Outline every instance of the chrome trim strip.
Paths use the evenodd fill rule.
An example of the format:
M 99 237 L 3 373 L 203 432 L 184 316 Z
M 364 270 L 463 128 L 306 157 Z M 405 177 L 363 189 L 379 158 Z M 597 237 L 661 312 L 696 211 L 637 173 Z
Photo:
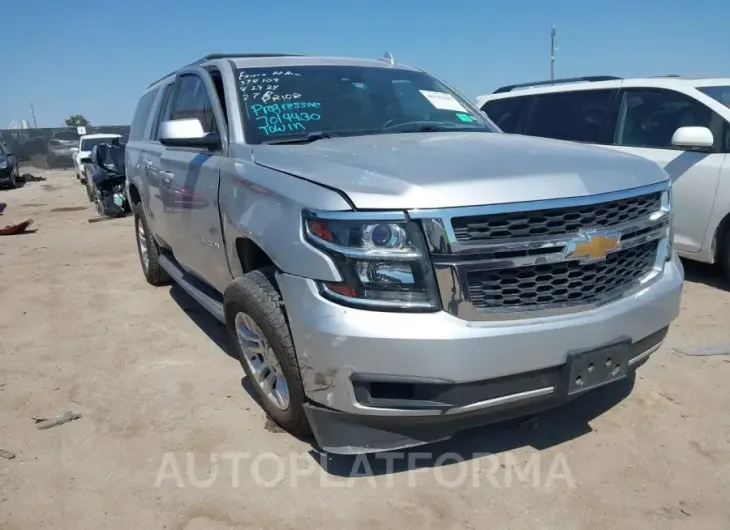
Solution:
M 591 310 L 636 294 L 648 287 L 661 277 L 667 257 L 668 241 L 666 237 L 659 242 L 653 268 L 644 276 L 618 291 L 612 291 L 590 301 L 571 304 L 542 305 L 534 309 L 512 310 L 508 308 L 501 308 L 493 310 L 478 308 L 471 303 L 466 285 L 466 275 L 468 262 L 456 265 L 444 264 L 434 264 L 438 287 L 442 300 L 442 306 L 447 311 L 460 319 L 474 321 L 507 321 L 531 318 L 536 318 L 558 316 Z
M 631 366 L 641 361 L 646 358 L 654 352 L 658 350 L 662 345 L 662 343 L 658 343 L 660 344 L 655 345 L 644 352 L 640 354 L 629 360 L 628 365 Z
M 354 408 L 358 410 L 376 412 L 380 415 L 421 416 L 435 416 L 450 415 L 488 409 L 498 406 L 551 395 L 555 392 L 554 386 L 550 386 L 512 394 L 497 397 L 461 406 L 444 409 L 407 409 L 385 408 L 375 407 L 363 405 L 357 402 L 354 403 Z
M 513 257 L 509 258 L 499 257 L 466 261 L 462 260 L 457 256 L 450 255 L 444 256 L 435 255 L 435 264 L 457 266 L 465 270 L 489 270 L 501 268 L 509 268 L 574 261 L 583 261 L 583 258 L 564 258 L 563 250 L 573 238 L 563 238 L 555 240 L 561 244 L 538 247 L 511 247 L 507 245 L 503 247 L 494 246 L 504 252 L 508 251 L 531 250 L 538 248 L 555 248 L 556 252 L 546 253 L 538 255 Z M 667 224 L 661 224 L 653 231 L 637 236 L 621 239 L 615 249 L 610 250 L 607 255 L 641 245 L 650 241 L 666 237 L 668 233 L 668 228 Z M 644 225 L 640 230 L 649 227 Z
M 413 219 L 442 218 L 449 218 L 508 213 L 558 208 L 596 204 L 630 198 L 657 192 L 662 192 L 668 190 L 670 182 L 666 181 L 645 186 L 601 194 L 577 197 L 490 205 L 436 209 L 414 209 L 408 211 L 409 217 Z
M 562 208 L 598 204 L 660 192 L 667 192 L 669 185 L 668 181 L 647 186 L 592 196 L 504 204 L 441 209 L 417 210 L 408 210 L 408 216 L 413 219 L 420 219 L 431 255 L 455 254 L 459 255 L 479 253 L 498 247 L 513 250 L 526 247 L 532 249 L 559 246 L 564 239 L 569 239 L 570 233 L 564 236 L 547 236 L 528 239 L 523 238 L 493 242 L 477 241 L 466 243 L 458 240 L 452 225 L 452 218 Z M 662 197 L 661 208 L 655 213 L 659 214 L 655 222 L 671 211 L 668 202 Z M 624 224 L 637 223 L 633 220 Z M 652 222 L 651 216 L 646 222 Z

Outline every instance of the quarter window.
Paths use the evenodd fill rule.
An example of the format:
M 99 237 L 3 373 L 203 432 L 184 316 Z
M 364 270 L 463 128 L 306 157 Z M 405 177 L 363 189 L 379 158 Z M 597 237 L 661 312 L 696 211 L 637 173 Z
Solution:
M 586 90 L 580 91 L 565 92 L 546 94 L 537 96 L 530 113 L 525 133 L 532 136 L 538 136 L 571 141 L 595 143 L 599 143 L 607 121 L 609 102 L 612 94 L 612 90 Z
M 143 139 L 144 134 L 158 90 L 155 89 L 148 92 L 141 97 L 137 106 L 132 122 L 129 135 L 130 141 L 138 141 Z
M 670 140 L 678 128 L 686 126 L 700 126 L 712 129 L 711 124 L 713 113 L 708 107 L 697 101 L 675 92 L 665 91 L 638 90 L 625 92 L 622 98 L 614 141 L 615 145 L 675 149 Z

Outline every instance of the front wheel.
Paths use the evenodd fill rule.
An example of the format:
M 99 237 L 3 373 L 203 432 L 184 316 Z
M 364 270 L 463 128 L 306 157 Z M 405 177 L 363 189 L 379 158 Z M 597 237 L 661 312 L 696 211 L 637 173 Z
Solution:
M 10 189 L 14 189 L 17 187 L 20 176 L 18 167 L 16 166 L 13 171 L 11 171 Z
M 269 416 L 285 430 L 296 436 L 308 436 L 311 432 L 303 407 L 305 398 L 295 350 L 283 307 L 281 296 L 275 285 L 274 267 L 267 267 L 246 274 L 232 282 L 224 293 L 224 302 L 227 328 L 244 370 L 255 391 L 257 400 Z

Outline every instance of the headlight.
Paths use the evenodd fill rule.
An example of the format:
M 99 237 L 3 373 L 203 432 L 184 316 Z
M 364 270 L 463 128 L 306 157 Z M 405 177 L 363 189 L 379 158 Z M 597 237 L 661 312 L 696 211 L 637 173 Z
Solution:
M 7 169 L 8 167 L 8 162 L 6 161 L 0 161 L 0 169 Z
M 417 225 L 407 220 L 404 214 L 366 214 L 350 212 L 320 212 L 304 211 L 303 216 L 304 237 L 313 245 L 328 254 L 337 266 L 343 278 L 343 282 L 319 282 L 319 288 L 322 295 L 332 301 L 346 305 L 370 309 L 417 311 L 435 311 L 440 308 L 435 280 L 423 237 Z

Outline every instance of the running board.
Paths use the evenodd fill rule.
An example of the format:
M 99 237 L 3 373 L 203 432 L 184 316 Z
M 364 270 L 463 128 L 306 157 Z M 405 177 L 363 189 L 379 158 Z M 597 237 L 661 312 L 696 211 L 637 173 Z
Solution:
M 160 254 L 158 260 L 159 264 L 182 289 L 193 298 L 218 320 L 225 324 L 225 316 L 223 304 L 219 301 L 206 294 L 194 284 L 198 282 L 189 276 L 184 270 L 171 260 L 167 256 Z

